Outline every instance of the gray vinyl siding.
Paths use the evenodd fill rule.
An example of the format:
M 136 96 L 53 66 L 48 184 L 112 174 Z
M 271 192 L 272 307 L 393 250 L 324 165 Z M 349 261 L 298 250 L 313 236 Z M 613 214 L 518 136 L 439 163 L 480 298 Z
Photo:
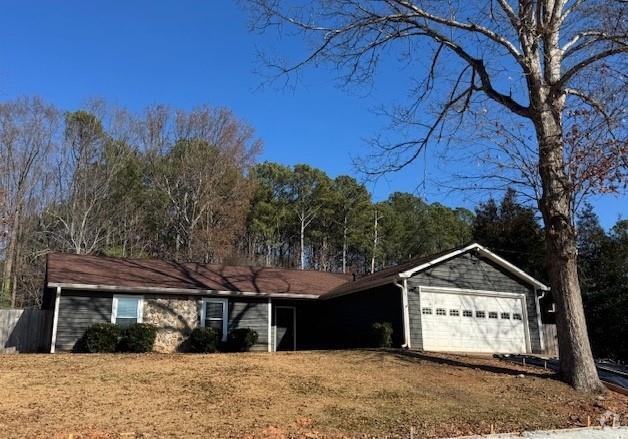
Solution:
M 491 261 L 477 256 L 469 252 L 461 255 L 437 265 L 414 276 L 408 281 L 409 293 L 409 307 L 413 348 L 418 348 L 422 346 L 420 338 L 421 331 L 420 326 L 420 305 L 418 301 L 418 287 L 443 287 L 501 292 L 522 293 L 526 295 L 526 302 L 531 345 L 532 351 L 536 353 L 541 351 L 540 344 L 541 331 L 538 324 L 534 289 Z M 419 326 L 413 327 L 412 321 L 419 320 Z
M 410 344 L 412 349 L 422 349 L 423 345 L 422 338 L 421 313 L 420 296 L 418 290 L 414 291 L 409 286 L 408 297 L 408 312 L 410 327 Z
M 258 333 L 258 340 L 251 350 L 262 351 L 267 351 L 268 347 L 268 301 L 256 299 L 229 299 L 229 310 L 228 321 L 229 331 L 241 328 L 250 328 L 254 330 Z
M 69 351 L 73 349 L 75 344 L 83 334 L 88 327 L 95 323 L 107 323 L 111 321 L 112 301 L 113 294 L 86 293 L 62 292 L 59 304 L 59 312 L 57 322 L 56 350 L 61 351 Z

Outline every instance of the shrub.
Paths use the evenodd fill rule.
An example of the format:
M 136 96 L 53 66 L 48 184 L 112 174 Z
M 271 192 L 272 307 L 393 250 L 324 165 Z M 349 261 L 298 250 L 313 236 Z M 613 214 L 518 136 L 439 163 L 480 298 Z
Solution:
M 229 333 L 228 340 L 228 347 L 230 351 L 237 352 L 244 352 L 249 351 L 252 346 L 257 342 L 258 338 L 258 333 L 254 330 L 250 328 L 241 328 L 233 330 Z
M 119 351 L 124 352 L 143 353 L 152 351 L 154 343 L 156 338 L 157 330 L 155 326 L 149 324 L 139 323 L 132 324 L 125 328 L 123 330 L 122 336 L 118 347 Z
M 201 353 L 211 353 L 216 352 L 219 339 L 219 334 L 215 329 L 206 327 L 198 327 L 193 329 L 189 338 L 189 347 L 192 352 Z
M 120 337 L 120 329 L 117 325 L 110 323 L 96 323 L 87 328 L 80 340 L 77 343 L 75 347 L 75 351 L 89 353 L 108 353 L 116 351 Z
M 392 337 L 393 329 L 391 323 L 387 322 L 375 322 L 372 327 L 373 332 L 373 336 L 375 347 L 392 347 Z

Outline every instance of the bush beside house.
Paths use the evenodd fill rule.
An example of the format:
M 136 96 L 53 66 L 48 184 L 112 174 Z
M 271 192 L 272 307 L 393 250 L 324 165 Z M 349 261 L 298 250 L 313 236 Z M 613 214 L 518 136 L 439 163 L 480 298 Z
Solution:
M 137 323 L 128 326 L 123 330 L 121 339 L 119 340 L 118 350 L 122 352 L 144 353 L 152 351 L 155 341 L 157 333 L 156 327 L 152 325 L 143 323 Z
M 87 329 L 76 345 L 74 350 L 77 352 L 90 353 L 111 353 L 116 351 L 117 349 L 120 337 L 120 327 L 111 323 L 97 323 L 87 328 Z
M 138 323 L 123 327 L 110 323 L 96 323 L 88 328 L 74 348 L 74 352 L 93 353 L 103 353 L 124 352 L 139 353 L 152 352 L 157 334 L 157 327 L 150 324 Z M 250 328 L 239 328 L 230 332 L 227 343 L 221 346 L 220 336 L 214 328 L 198 327 L 193 329 L 185 344 L 186 350 L 197 353 L 213 353 L 222 350 L 234 352 L 248 352 L 258 339 L 258 333 Z
M 254 330 L 250 328 L 240 328 L 234 330 L 229 333 L 228 340 L 228 349 L 233 352 L 246 352 L 250 350 L 253 345 L 257 342 L 258 338 L 258 333 Z
M 85 353 L 102 353 L 125 352 L 132 352 L 139 353 L 152 351 L 156 336 L 156 328 L 152 325 L 139 323 L 130 325 L 124 328 L 112 323 L 96 323 L 89 327 L 75 346 L 74 351 Z
M 393 328 L 391 323 L 387 322 L 375 322 L 372 327 L 373 341 L 375 347 L 392 347 L 392 340 Z
M 212 353 L 217 351 L 219 340 L 219 334 L 215 329 L 206 327 L 198 327 L 193 329 L 189 338 L 189 346 L 191 351 L 197 353 Z

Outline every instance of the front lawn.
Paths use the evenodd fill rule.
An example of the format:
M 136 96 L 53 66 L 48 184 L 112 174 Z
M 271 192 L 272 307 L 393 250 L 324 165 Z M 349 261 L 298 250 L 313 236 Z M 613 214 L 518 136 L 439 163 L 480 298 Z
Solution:
M 626 414 L 628 398 L 610 393 L 602 400 L 578 394 L 540 369 L 523 368 L 497 360 L 439 355 L 409 356 L 378 351 L 339 351 L 265 354 L 155 355 L 0 355 L 0 437 L 108 438 L 113 437 L 314 437 L 375 435 L 408 437 L 412 428 L 416 437 L 436 437 L 489 432 L 492 426 L 496 432 L 526 429 L 551 429 L 586 424 L 588 416 L 592 423 L 607 410 Z

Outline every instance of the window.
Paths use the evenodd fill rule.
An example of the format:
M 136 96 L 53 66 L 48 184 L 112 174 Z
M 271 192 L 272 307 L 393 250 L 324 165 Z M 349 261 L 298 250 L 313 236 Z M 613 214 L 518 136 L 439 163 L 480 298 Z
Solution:
M 133 296 L 121 295 L 113 297 L 112 308 L 111 322 L 123 326 L 128 326 L 135 323 L 142 323 L 142 315 L 143 301 L 141 296 Z
M 446 314 L 446 310 L 442 308 L 437 308 L 436 311 L 436 315 L 443 316 L 447 315 Z
M 227 299 L 217 299 L 209 298 L 203 300 L 203 306 L 201 310 L 201 325 L 205 327 L 213 328 L 221 335 L 221 340 L 225 341 L 227 336 L 227 309 L 228 303 Z
M 470 310 L 463 310 L 463 316 L 466 317 L 472 317 L 473 315 L 472 311 Z
M 501 315 L 501 319 L 510 319 L 510 313 L 506 312 L 502 312 Z
M 476 318 L 486 318 L 486 312 L 484 311 L 476 311 Z
M 519 313 L 513 313 L 512 316 L 513 320 L 522 320 L 522 315 Z
M 432 309 L 430 308 L 422 308 L 422 314 L 427 315 L 431 315 L 432 313 Z
M 497 319 L 498 317 L 498 313 L 496 312 L 489 312 L 489 316 L 488 314 L 489 319 Z
M 455 309 L 451 309 L 449 310 L 449 314 L 450 316 L 454 316 L 458 317 L 459 315 L 459 310 Z

